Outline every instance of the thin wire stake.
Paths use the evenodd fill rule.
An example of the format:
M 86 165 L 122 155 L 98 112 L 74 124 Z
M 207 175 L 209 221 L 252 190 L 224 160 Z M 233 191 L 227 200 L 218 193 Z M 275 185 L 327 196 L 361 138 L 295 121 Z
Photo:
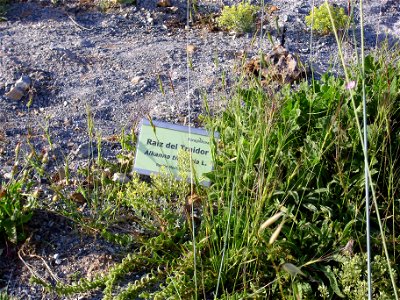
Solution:
M 263 30 L 265 14 L 265 1 L 263 0 L 261 0 L 261 10 L 260 31 L 259 48 L 261 53 L 262 53 L 262 49 L 263 43 L 262 45 L 263 39 Z M 260 68 L 261 70 L 261 66 L 260 64 Z M 261 58 L 262 60 L 262 57 Z
M 188 50 L 189 46 L 190 24 L 190 7 L 191 1 L 187 0 L 187 6 L 186 19 L 187 17 L 186 26 L 186 62 L 187 84 L 187 93 L 186 98 L 188 105 L 188 123 L 189 145 L 190 150 L 191 148 L 191 118 L 192 110 L 191 106 L 190 89 L 190 54 Z M 198 292 L 197 279 L 197 270 L 196 263 L 197 265 L 196 246 L 195 233 L 194 210 L 194 201 L 191 201 L 191 213 L 192 233 L 193 255 L 194 280 L 195 284 L 195 299 L 197 299 Z M 192 154 L 191 150 L 189 156 L 190 163 L 189 161 L 190 173 L 190 195 L 193 196 L 194 192 L 193 167 Z
M 370 209 L 369 186 L 369 176 L 368 172 L 369 170 L 368 147 L 367 124 L 367 118 L 366 107 L 367 109 L 365 86 L 365 70 L 364 47 L 363 8 L 363 0 L 360 0 L 360 12 L 361 34 L 361 68 L 362 88 L 363 110 L 363 132 L 364 148 L 363 146 L 364 154 L 365 194 L 365 198 L 366 228 L 366 235 L 367 257 L 367 270 L 368 292 L 368 299 L 372 300 L 372 287 L 371 260 L 371 256 L 370 233 Z
M 313 91 L 315 92 L 314 73 L 314 54 L 313 45 L 314 21 L 314 15 L 315 9 L 314 11 L 315 5 L 315 0 L 312 0 L 311 16 L 312 16 L 311 22 L 311 26 L 310 41 L 309 40 L 310 46 L 310 50 L 311 68 L 311 78 L 313 87 Z

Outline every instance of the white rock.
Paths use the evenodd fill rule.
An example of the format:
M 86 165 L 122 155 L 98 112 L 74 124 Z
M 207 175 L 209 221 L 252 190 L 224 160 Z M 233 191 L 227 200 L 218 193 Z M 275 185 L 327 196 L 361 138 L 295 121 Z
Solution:
M 26 90 L 30 87 L 31 83 L 31 81 L 30 77 L 25 75 L 26 76 L 21 76 L 21 78 L 16 81 L 15 87 L 20 89 L 22 90 Z
M 14 87 L 8 92 L 5 95 L 8 99 L 17 101 L 21 99 L 24 96 L 31 85 L 31 80 L 29 76 L 24 75 L 19 78 L 16 82 Z
M 135 85 L 139 84 L 143 79 L 144 78 L 140 76 L 136 76 L 131 79 L 131 83 Z
M 128 183 L 130 180 L 128 176 L 126 174 L 122 173 L 114 173 L 112 180 L 115 182 L 124 183 Z
M 12 172 L 7 172 L 9 173 L 6 173 L 2 176 L 6 179 L 10 180 L 14 177 L 13 176 Z

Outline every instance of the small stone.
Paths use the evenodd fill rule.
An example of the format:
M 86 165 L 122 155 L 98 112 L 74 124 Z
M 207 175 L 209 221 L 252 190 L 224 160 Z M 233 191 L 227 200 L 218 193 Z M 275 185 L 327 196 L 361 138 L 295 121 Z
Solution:
M 140 76 L 136 76 L 131 79 L 131 83 L 135 85 L 139 84 L 143 79 L 144 78 Z
M 271 5 L 268 9 L 268 13 L 271 14 L 272 14 L 276 11 L 280 9 L 276 6 L 275 5 Z
M 128 183 L 130 180 L 128 176 L 126 174 L 122 173 L 114 173 L 112 180 L 115 182 L 124 183 Z
M 29 76 L 24 75 L 19 78 L 16 82 L 14 87 L 7 93 L 5 95 L 8 99 L 16 101 L 20 100 L 26 93 L 27 92 L 31 85 L 31 80 Z
M 20 89 L 22 90 L 26 90 L 30 87 L 31 83 L 31 80 L 29 76 L 23 75 L 25 76 L 21 76 L 21 78 L 16 81 L 15 87 Z
M 65 126 L 69 126 L 73 123 L 71 121 L 67 116 L 65 119 L 64 117 L 63 124 Z
M 171 7 L 172 5 L 170 0 L 159 0 L 157 3 L 157 7 Z
M 57 253 L 53 255 L 53 259 L 56 260 L 60 258 L 60 254 Z
M 66 175 L 65 173 L 65 169 L 63 168 L 61 168 L 57 170 L 51 177 L 51 181 L 54 183 L 56 183 L 64 179 L 65 179 Z
M 179 8 L 175 6 L 171 6 L 170 8 L 169 6 L 169 10 L 173 13 L 176 13 L 177 12 Z
M 13 88 L 10 91 L 4 95 L 8 98 L 8 99 L 16 101 L 21 100 L 21 99 L 24 95 L 24 92 L 20 91 L 19 89 Z
M 75 202 L 79 204 L 83 204 L 86 203 L 86 199 L 85 198 L 82 194 L 83 193 L 76 192 L 71 194 L 71 199 Z
M 55 262 L 55 264 L 60 265 L 62 262 L 62 260 L 60 259 L 56 259 Z
M 10 180 L 14 177 L 13 176 L 12 172 L 7 172 L 9 173 L 6 173 L 2 176 L 6 179 Z
M 88 142 L 90 143 L 85 143 L 80 145 L 73 153 L 76 157 L 82 159 L 86 159 L 92 157 L 97 156 L 98 152 L 98 150 L 97 145 L 93 142 Z
M 309 12 L 309 8 L 299 7 L 301 8 L 297 8 L 296 11 L 297 13 L 302 14 L 308 14 Z
M 197 49 L 195 45 L 191 44 L 188 44 L 187 47 L 187 51 L 190 55 L 191 54 Z

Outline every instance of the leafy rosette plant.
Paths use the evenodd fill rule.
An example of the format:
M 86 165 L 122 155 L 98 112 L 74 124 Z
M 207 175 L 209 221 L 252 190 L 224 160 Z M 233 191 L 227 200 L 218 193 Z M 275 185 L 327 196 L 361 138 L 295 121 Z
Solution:
M 24 192 L 24 190 L 29 190 L 29 186 L 24 186 L 22 182 L 16 182 L 4 187 L 0 188 L 0 234 L 5 234 L 7 239 L 13 243 L 18 243 L 16 242 L 24 237 L 21 231 L 23 225 L 31 219 L 32 215 L 32 211 L 35 201 L 35 195 L 30 195 Z

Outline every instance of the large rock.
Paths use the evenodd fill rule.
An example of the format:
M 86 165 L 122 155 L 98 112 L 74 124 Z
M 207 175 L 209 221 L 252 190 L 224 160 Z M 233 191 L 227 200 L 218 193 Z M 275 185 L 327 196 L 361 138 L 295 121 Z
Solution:
M 23 75 L 22 77 L 17 80 L 14 87 L 8 92 L 5 95 L 8 99 L 17 101 L 21 99 L 26 94 L 30 87 L 32 82 L 29 76 Z

